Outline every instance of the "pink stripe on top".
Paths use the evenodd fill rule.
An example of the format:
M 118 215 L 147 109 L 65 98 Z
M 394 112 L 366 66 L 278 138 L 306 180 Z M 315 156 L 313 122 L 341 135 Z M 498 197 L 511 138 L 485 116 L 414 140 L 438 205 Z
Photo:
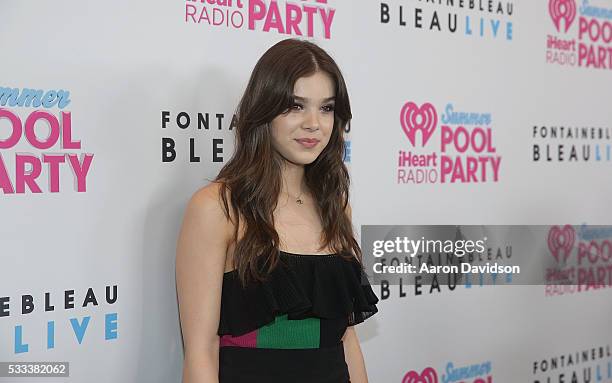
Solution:
M 220 337 L 220 347 L 227 346 L 235 346 L 251 348 L 256 348 L 257 330 L 254 330 L 250 332 L 236 337 L 229 335 L 224 335 Z

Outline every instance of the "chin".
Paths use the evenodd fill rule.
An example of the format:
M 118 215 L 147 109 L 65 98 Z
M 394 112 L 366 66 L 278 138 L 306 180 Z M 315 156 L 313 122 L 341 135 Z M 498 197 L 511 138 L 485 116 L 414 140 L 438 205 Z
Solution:
M 317 155 L 313 155 L 303 156 L 305 155 L 299 156 L 294 156 L 288 159 L 288 161 L 293 163 L 297 165 L 304 165 L 302 166 L 308 165 L 312 163 L 318 158 L 318 153 Z

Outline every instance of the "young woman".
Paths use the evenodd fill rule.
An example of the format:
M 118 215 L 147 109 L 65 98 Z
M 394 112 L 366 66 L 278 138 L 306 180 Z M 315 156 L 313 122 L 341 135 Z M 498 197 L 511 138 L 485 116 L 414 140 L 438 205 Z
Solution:
M 358 339 L 353 327 L 377 312 L 377 299 L 363 271 L 361 249 L 354 238 L 349 201 L 349 175 L 344 163 L 344 131 L 352 116 L 345 81 L 334 60 L 313 42 L 287 38 L 272 46 L 257 62 L 237 110 L 235 153 L 213 182 L 194 193 L 187 206 L 177 246 L 176 271 L 180 318 L 185 352 L 183 383 L 274 383 L 366 383 L 367 375 Z

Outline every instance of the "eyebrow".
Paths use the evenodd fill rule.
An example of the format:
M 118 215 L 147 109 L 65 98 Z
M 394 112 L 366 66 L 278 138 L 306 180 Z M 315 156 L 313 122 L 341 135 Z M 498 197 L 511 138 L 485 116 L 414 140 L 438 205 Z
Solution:
M 292 97 L 296 100 L 303 101 L 308 101 L 311 99 L 303 97 L 302 97 L 295 95 Z M 333 101 L 335 100 L 335 96 L 333 96 L 323 99 L 323 102 Z

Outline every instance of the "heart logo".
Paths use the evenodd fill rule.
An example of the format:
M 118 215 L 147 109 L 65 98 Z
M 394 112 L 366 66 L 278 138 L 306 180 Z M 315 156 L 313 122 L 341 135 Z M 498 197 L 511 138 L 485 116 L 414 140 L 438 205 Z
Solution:
M 437 114 L 434 106 L 430 103 L 426 103 L 419 107 L 414 102 L 407 102 L 402 108 L 400 114 L 400 120 L 402 127 L 412 146 L 416 146 L 416 132 L 420 130 L 422 139 L 421 145 L 425 146 L 427 142 L 430 138 L 437 125 Z
M 560 261 L 559 257 L 561 252 L 563 255 L 563 261 L 564 265 L 571 252 L 575 239 L 575 233 L 574 228 L 570 225 L 565 225 L 562 230 L 559 226 L 554 225 L 550 229 L 548 235 L 548 246 L 551 253 L 558 263 Z
M 410 371 L 403 377 L 402 383 L 438 383 L 438 379 L 436 371 L 433 368 L 429 367 L 423 370 L 420 374 L 415 371 Z
M 561 32 L 560 27 L 560 21 L 564 19 L 565 31 L 563 32 L 567 33 L 576 15 L 576 5 L 574 0 L 549 0 L 549 12 L 551 17 L 558 32 Z

